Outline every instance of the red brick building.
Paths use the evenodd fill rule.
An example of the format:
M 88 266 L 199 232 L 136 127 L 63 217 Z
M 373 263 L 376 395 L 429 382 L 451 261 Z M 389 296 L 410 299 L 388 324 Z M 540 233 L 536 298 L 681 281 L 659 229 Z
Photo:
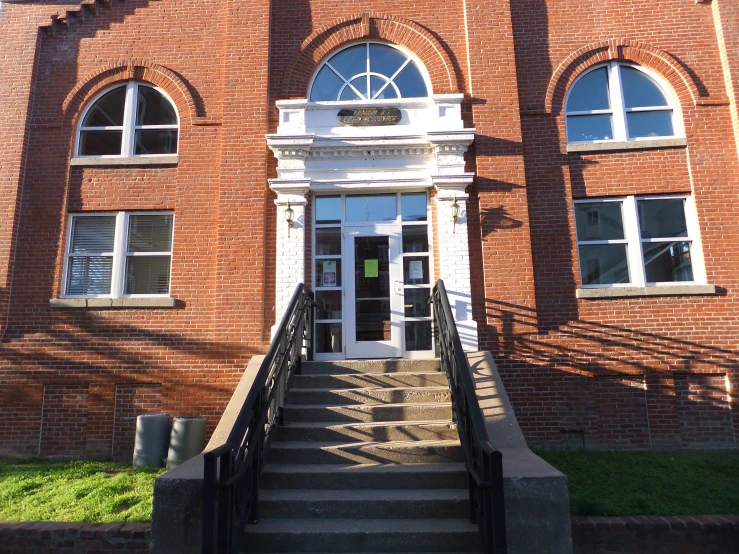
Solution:
M 590 1 L 518 0 L 509 2 L 449 1 L 433 4 L 380 1 L 187 2 L 179 0 L 88 0 L 66 3 L 14 0 L 0 7 L 0 282 L 0 451 L 5 455 L 129 457 L 135 415 L 152 411 L 206 415 L 212 430 L 250 356 L 262 352 L 296 282 L 307 282 L 319 296 L 316 353 L 318 357 L 433 356 L 430 318 L 422 300 L 435 278 L 446 280 L 466 346 L 492 351 L 525 434 L 533 445 L 621 448 L 737 447 L 739 358 L 738 250 L 730 245 L 739 234 L 739 5 L 729 0 Z

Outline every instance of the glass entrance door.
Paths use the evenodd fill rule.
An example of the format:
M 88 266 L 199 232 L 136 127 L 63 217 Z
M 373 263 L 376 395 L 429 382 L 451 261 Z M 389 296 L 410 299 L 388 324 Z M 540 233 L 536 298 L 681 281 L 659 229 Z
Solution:
M 402 357 L 403 293 L 402 270 L 400 252 L 400 235 L 398 226 L 367 225 L 355 227 L 347 226 L 344 231 L 345 251 L 344 280 L 347 294 L 346 313 L 347 334 L 346 341 L 346 357 L 354 358 Z

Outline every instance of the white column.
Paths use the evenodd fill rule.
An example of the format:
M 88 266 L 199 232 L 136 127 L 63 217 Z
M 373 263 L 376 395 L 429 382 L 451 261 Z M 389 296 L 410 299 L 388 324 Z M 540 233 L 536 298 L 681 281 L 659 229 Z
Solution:
M 429 142 L 435 148 L 436 158 L 436 175 L 432 176 L 432 181 L 437 192 L 436 197 L 438 219 L 437 224 L 437 238 L 440 266 L 437 273 L 444 282 L 463 348 L 468 351 L 476 351 L 478 347 L 477 323 L 472 316 L 470 265 L 467 220 L 467 201 L 469 197 L 465 188 L 473 182 L 474 174 L 465 172 L 465 152 L 474 139 L 475 129 L 458 129 L 454 130 L 432 132 L 428 133 Z M 453 218 L 453 204 L 458 204 L 457 218 Z
M 444 183 L 435 178 L 436 197 L 438 218 L 437 225 L 437 237 L 440 266 L 438 272 L 439 276 L 444 282 L 452 311 L 458 330 L 463 348 L 468 351 L 476 351 L 478 347 L 477 323 L 472 317 L 470 265 L 467 220 L 467 200 L 469 196 L 465 191 L 466 183 Z M 459 207 L 458 216 L 454 222 L 452 206 L 456 202 Z
M 273 333 L 281 320 L 297 285 L 304 282 L 305 276 L 305 213 L 309 188 L 309 181 L 283 181 L 271 180 L 270 187 L 278 193 L 275 202 L 277 212 L 276 223 L 276 265 L 275 280 L 276 284 L 275 305 L 275 323 Z M 293 211 L 293 222 L 291 227 L 285 218 L 288 207 Z

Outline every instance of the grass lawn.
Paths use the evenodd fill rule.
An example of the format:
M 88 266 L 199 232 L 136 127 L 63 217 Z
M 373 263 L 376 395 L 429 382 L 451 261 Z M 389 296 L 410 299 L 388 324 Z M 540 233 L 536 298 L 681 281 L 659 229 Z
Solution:
M 43 521 L 113 523 L 130 522 L 147 522 L 151 520 L 154 479 L 166 470 L 134 470 L 128 463 L 83 461 L 50 462 L 46 461 L 27 461 L 15 463 L 0 462 L 0 521 Z
M 573 451 L 535 450 L 537 454 L 564 473 L 568 479 L 571 514 L 576 515 L 593 516 L 739 514 L 739 452 L 719 452 L 709 453 L 677 452 Z

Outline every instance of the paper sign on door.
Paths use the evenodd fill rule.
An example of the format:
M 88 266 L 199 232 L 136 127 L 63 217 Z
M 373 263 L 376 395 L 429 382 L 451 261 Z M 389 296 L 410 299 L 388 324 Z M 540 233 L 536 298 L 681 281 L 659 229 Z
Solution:
M 424 276 L 423 275 L 423 266 L 422 261 L 416 260 L 411 260 L 409 263 L 409 280 L 423 280 Z
M 330 261 L 328 260 L 323 262 L 323 286 L 336 286 L 336 260 Z
M 378 259 L 368 259 L 364 261 L 365 277 L 367 278 L 374 277 L 378 277 L 379 273 L 378 272 Z

